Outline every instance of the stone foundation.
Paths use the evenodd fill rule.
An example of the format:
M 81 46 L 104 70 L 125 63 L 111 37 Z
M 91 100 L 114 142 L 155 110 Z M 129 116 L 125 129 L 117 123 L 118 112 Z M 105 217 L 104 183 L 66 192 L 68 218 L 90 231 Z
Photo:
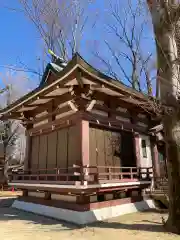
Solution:
M 96 204 L 93 205 L 95 206 L 90 207 L 90 210 L 85 209 L 80 211 L 50 206 L 25 201 L 21 200 L 15 200 L 12 206 L 14 208 L 15 208 L 29 212 L 49 217 L 60 220 L 62 220 L 73 223 L 77 224 L 82 225 L 95 222 L 97 221 L 101 221 L 122 215 L 139 211 L 143 211 L 148 209 L 151 208 L 155 208 L 155 206 L 153 202 L 153 200 L 149 199 L 137 202 L 120 204 L 122 203 L 115 200 L 114 201 L 114 206 L 112 201 L 107 201 Z

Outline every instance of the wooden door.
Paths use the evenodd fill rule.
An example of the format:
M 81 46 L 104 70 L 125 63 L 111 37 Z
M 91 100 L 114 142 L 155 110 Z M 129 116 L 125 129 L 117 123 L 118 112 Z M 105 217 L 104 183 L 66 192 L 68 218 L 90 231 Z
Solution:
M 135 167 L 136 165 L 135 155 L 134 150 L 134 145 L 133 134 L 131 132 L 127 132 L 123 131 L 122 133 L 121 131 L 121 143 L 120 150 L 121 154 L 122 167 Z

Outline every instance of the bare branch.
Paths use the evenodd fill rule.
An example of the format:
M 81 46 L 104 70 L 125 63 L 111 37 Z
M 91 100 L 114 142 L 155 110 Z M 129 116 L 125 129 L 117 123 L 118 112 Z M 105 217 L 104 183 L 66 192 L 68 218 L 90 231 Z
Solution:
M 132 0 L 128 0 L 123 6 L 117 0 L 114 4 L 110 2 L 110 9 L 109 13 L 111 18 L 106 23 L 107 28 L 109 37 L 107 36 L 108 39 L 105 40 L 105 43 L 109 51 L 109 56 L 111 56 L 115 62 L 115 66 L 110 68 L 108 61 L 99 54 L 97 57 L 102 60 L 103 65 L 105 66 L 111 74 L 121 79 L 123 79 L 131 85 L 134 88 L 139 91 L 141 91 L 141 86 L 143 83 L 143 81 L 148 81 L 146 84 L 147 90 L 148 93 L 152 95 L 152 86 L 149 81 L 152 73 L 146 72 L 146 67 L 148 67 L 148 62 L 151 61 L 152 53 L 146 53 L 142 44 L 142 42 L 144 35 L 144 30 L 146 26 L 147 28 L 148 19 L 143 17 L 143 8 L 140 2 L 137 6 L 132 5 Z M 116 73 L 117 72 L 116 67 L 122 76 Z M 146 78 L 143 77 L 146 76 Z
M 83 33 L 85 24 L 86 24 L 88 19 L 85 12 L 85 7 L 91 2 L 89 1 L 85 4 L 78 0 L 69 1 L 61 0 L 62 1 L 54 0 L 43 0 L 45 1 L 37 0 L 32 1 L 28 0 L 19 0 L 25 12 L 27 17 L 30 19 L 37 29 L 39 33 L 47 48 L 52 50 L 66 61 L 72 58 L 72 55 L 77 51 L 79 51 L 80 40 L 81 40 Z

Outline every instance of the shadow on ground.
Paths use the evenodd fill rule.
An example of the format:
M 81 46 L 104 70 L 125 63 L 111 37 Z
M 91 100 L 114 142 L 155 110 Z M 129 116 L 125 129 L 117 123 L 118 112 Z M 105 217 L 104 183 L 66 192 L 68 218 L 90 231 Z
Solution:
M 81 226 L 69 223 L 63 221 L 59 221 L 49 218 L 26 212 L 11 208 L 12 207 L 4 207 L 0 206 L 0 221 L 11 221 L 16 220 L 21 221 L 25 221 L 25 224 L 34 224 L 44 226 L 53 226 L 55 227 L 57 231 L 76 230 L 86 228 L 93 228 L 114 229 L 123 229 L 135 231 L 139 231 L 160 232 L 164 232 L 165 230 L 161 222 L 161 218 L 160 217 L 160 222 L 154 221 L 150 221 L 148 220 L 148 216 L 146 216 L 146 214 L 151 213 L 165 213 L 157 210 L 149 210 L 145 212 L 144 211 L 144 216 L 138 221 L 134 221 L 134 223 L 128 224 L 127 217 L 125 222 L 120 222 L 122 218 L 115 218 L 111 220 L 90 224 L 87 226 Z M 131 213 L 128 218 L 131 219 Z M 10 201 L 9 198 L 8 201 Z

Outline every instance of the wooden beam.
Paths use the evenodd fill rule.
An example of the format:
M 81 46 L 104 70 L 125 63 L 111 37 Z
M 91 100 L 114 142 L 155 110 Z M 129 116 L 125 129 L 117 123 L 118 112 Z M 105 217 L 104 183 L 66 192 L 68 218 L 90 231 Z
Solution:
M 47 102 L 46 104 L 42 104 L 42 105 L 37 107 L 36 109 L 29 111 L 28 112 L 30 115 L 31 116 L 33 117 L 38 114 L 46 110 L 47 110 L 47 109 L 49 105 L 50 103 L 51 105 L 51 101 Z M 70 93 L 66 93 L 60 96 L 62 97 L 60 98 L 51 99 L 55 101 L 54 102 L 55 106 L 59 106 L 58 105 L 67 101 L 69 101 L 73 99 L 73 98 Z M 27 106 L 28 108 L 28 105 Z
M 52 88 L 50 92 L 50 89 L 48 89 L 48 91 L 43 92 L 43 95 L 39 94 L 38 96 L 33 97 L 25 104 L 20 107 L 24 107 L 22 106 L 27 107 L 34 107 L 32 106 L 38 107 L 42 105 L 43 105 L 43 103 L 37 104 L 31 104 L 32 103 L 37 100 L 42 99 L 49 99 L 49 101 L 50 101 L 55 98 L 60 98 L 64 95 L 68 93 L 69 93 L 69 92 L 71 89 L 71 87 L 67 86 L 69 87 L 58 85 L 58 84 Z M 61 89 L 59 88 L 66 89 L 69 91 L 66 93 L 64 93 L 60 95 L 50 96 L 44 96 L 46 95 L 53 91 L 57 89 Z M 31 105 L 29 105 L 30 103 Z
M 69 93 L 71 93 L 73 90 L 73 86 L 69 86 L 59 87 L 59 86 L 58 84 L 52 92 L 58 89 L 62 89 L 67 90 L 67 92 L 60 94 L 52 95 L 46 96 L 48 95 L 39 95 L 39 98 L 42 99 L 51 99 L 49 100 L 57 99 L 61 98 L 64 94 Z
M 83 88 L 84 85 L 82 79 L 82 73 L 80 69 L 78 68 L 76 71 L 76 79 L 80 87 Z
M 120 130 L 127 130 L 133 132 L 133 131 L 147 133 L 147 129 L 143 127 L 139 126 L 138 126 L 135 124 L 130 123 L 121 121 L 116 119 L 111 122 L 111 119 L 107 117 L 105 117 L 91 113 L 90 112 L 88 113 L 83 113 L 82 116 L 83 119 L 88 121 L 93 124 L 100 126 L 104 126 L 111 129 L 115 129 L 119 131 Z
M 68 101 L 68 104 L 74 112 L 77 112 L 78 110 L 74 103 L 72 101 Z
M 96 100 L 92 100 L 89 104 L 86 109 L 86 111 L 91 111 L 96 103 Z
M 93 110 L 94 109 L 106 112 L 109 116 L 113 116 L 114 120 L 116 117 L 116 116 L 120 116 L 121 117 L 130 119 L 130 114 L 128 110 L 126 111 L 128 112 L 123 112 L 115 110 L 117 109 L 110 108 L 107 106 L 103 105 L 103 106 L 99 104 L 95 103 L 94 106 Z
M 47 119 L 52 117 L 52 116 L 60 114 L 71 110 L 71 109 L 68 104 L 67 106 L 65 106 L 59 109 L 58 108 L 56 109 L 52 112 L 50 112 L 45 115 L 41 117 L 33 118 L 33 120 L 30 120 L 26 122 L 28 123 L 35 123 L 40 122 Z
M 128 102 L 128 97 L 130 96 L 122 96 L 121 98 L 116 96 L 109 96 L 106 94 L 102 92 L 97 91 L 99 90 L 94 90 L 93 95 L 92 94 L 93 99 L 100 100 L 104 101 L 108 99 L 111 99 L 112 102 L 116 103 L 117 106 L 123 107 L 128 109 L 129 110 L 134 110 L 139 113 L 144 113 L 148 114 L 147 110 L 148 112 L 149 110 L 149 114 L 150 114 L 152 110 L 151 107 L 145 107 L 146 103 L 149 103 L 145 101 L 145 98 L 144 101 L 140 101 L 134 98 L 131 98 Z M 142 102 L 143 103 L 145 104 L 143 106 Z M 141 103 L 142 105 L 139 104 Z
M 103 81 L 102 85 L 106 86 L 105 87 L 117 92 L 124 95 L 125 96 L 130 96 L 130 95 L 134 97 L 144 101 L 145 100 L 146 100 L 145 96 L 141 93 L 137 92 L 132 89 L 125 86 L 124 85 L 113 80 L 111 82 L 111 78 L 108 78 L 108 80 Z M 97 77 L 91 76 L 87 73 L 83 72 L 82 75 L 84 77 L 95 83 L 99 82 L 97 81 L 99 80 L 95 78 Z
M 2 120 L 12 119 L 13 121 L 13 119 L 16 120 L 24 120 L 22 121 L 27 120 L 23 115 L 22 116 L 20 112 L 19 115 L 16 111 L 16 113 L 10 113 L 5 115 L 1 115 L 0 118 Z
M 64 128 L 68 126 L 73 125 L 80 122 L 82 118 L 80 113 L 78 112 L 77 112 L 72 115 L 64 117 L 60 119 L 56 119 L 55 121 L 51 122 L 45 124 L 32 129 L 31 128 L 31 133 L 33 136 L 36 135 L 40 135 L 44 133 L 52 132 L 52 124 L 56 130 L 59 129 Z

